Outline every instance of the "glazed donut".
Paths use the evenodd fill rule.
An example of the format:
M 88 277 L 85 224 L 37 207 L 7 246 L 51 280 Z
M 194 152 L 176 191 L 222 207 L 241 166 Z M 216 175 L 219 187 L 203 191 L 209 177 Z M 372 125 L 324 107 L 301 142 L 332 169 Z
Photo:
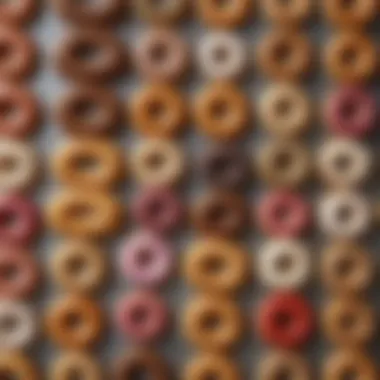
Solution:
M 205 238 L 192 244 L 187 251 L 183 265 L 183 269 L 185 277 L 189 283 L 203 291 L 210 293 L 215 292 L 225 294 L 233 293 L 243 287 L 247 281 L 249 274 L 249 262 L 247 256 L 247 252 L 240 246 L 229 241 L 213 238 Z
M 244 43 L 239 36 L 233 33 L 221 32 L 214 32 L 206 35 L 199 41 L 197 56 L 198 65 L 202 73 L 207 77 L 214 79 L 229 80 L 241 77 L 247 67 L 247 55 Z
M 207 193 L 198 199 L 192 210 L 192 219 L 195 227 L 205 235 L 211 235 L 228 238 L 236 237 L 246 230 L 248 218 L 246 207 L 242 199 L 234 194 L 230 193 L 219 192 L 213 191 L 214 192 Z
M 136 179 L 144 185 L 169 186 L 177 184 L 183 177 L 185 169 L 185 162 L 183 152 L 178 146 L 171 142 L 160 139 L 150 139 L 142 142 L 133 149 L 131 160 L 131 169 Z
M 163 82 L 179 81 L 185 73 L 189 65 L 189 53 L 188 48 L 184 40 L 182 40 L 179 34 L 167 29 L 162 28 L 149 31 L 142 35 L 137 45 L 135 53 L 135 62 L 136 68 L 142 76 L 149 80 Z
M 83 192 L 72 190 L 67 190 L 56 195 L 47 206 L 46 213 L 46 218 L 52 229 L 62 234 L 80 238 L 100 238 L 109 236 L 116 232 L 120 226 L 123 219 L 123 210 L 119 202 L 109 196 L 98 193 Z
M 22 86 L 5 82 L 0 82 L 0 136 L 3 137 L 22 138 L 32 134 L 36 130 L 41 118 L 39 106 L 37 100 L 31 92 Z
M 362 35 L 349 32 L 343 32 L 331 38 L 325 45 L 324 62 L 327 73 L 334 79 L 343 83 L 358 83 L 368 81 L 374 74 L 377 67 L 377 55 L 375 45 L 369 39 Z
M 250 111 L 248 102 L 246 97 L 235 84 L 221 81 L 210 84 L 205 87 L 197 95 L 194 102 L 194 117 L 200 132 L 204 133 L 210 137 L 220 140 L 230 140 L 241 136 L 246 130 L 248 126 L 250 117 Z
M 69 349 L 74 349 L 83 350 L 92 346 L 99 341 L 103 331 L 104 325 L 103 313 L 98 304 L 89 299 L 79 296 L 73 295 L 71 296 L 65 296 L 54 301 L 48 308 L 45 321 L 47 334 L 53 342 L 62 347 Z
M 3 350 L 0 354 L 0 377 L 11 379 L 13 378 L 21 380 L 37 380 L 41 379 L 41 374 L 38 372 L 36 367 L 29 357 L 18 351 Z M 1 13 L 1 7 L 0 9 L 0 15 Z
M 144 20 L 151 23 L 167 25 L 181 20 L 188 10 L 189 4 L 189 0 L 163 0 L 159 1 L 151 0 L 138 0 L 133 2 L 138 15 L 138 16 Z
M 124 170 L 123 155 L 116 145 L 111 145 L 110 143 L 92 139 L 82 139 L 72 141 L 58 151 L 53 159 L 52 169 L 57 179 L 69 186 L 79 189 L 97 191 L 108 190 L 116 186 L 123 176 Z
M 11 351 L 15 349 L 22 349 L 31 344 L 35 339 L 37 332 L 37 325 L 35 316 L 31 308 L 27 305 L 19 302 L 6 300 L 0 300 L 0 349 L 3 350 Z M 1 371 L 1 363 L 0 365 L 0 373 Z
M 35 184 L 40 171 L 40 165 L 38 156 L 32 146 L 26 143 L 5 138 L 0 141 L 0 189 L 1 193 L 8 193 L 21 192 L 30 188 Z
M 305 245 L 297 241 L 285 240 L 273 240 L 264 244 L 259 251 L 258 262 L 257 267 L 258 271 L 258 275 L 261 281 L 265 286 L 284 289 L 292 289 L 299 288 L 305 285 L 310 278 L 311 272 L 311 259 L 309 250 Z
M 341 345 L 344 347 L 350 346 L 355 348 L 366 344 L 370 342 L 374 336 L 376 328 L 375 314 L 372 308 L 366 303 L 354 298 L 342 298 L 332 300 L 323 308 L 322 317 L 322 328 L 327 338 L 335 344 Z
M 0 27 L 0 76 L 5 79 L 12 80 L 19 80 L 26 79 L 34 70 L 36 66 L 36 49 L 34 43 L 27 36 L 16 29 L 8 26 L 9 27 Z
M 372 264 L 372 260 L 368 252 L 361 247 L 350 241 L 340 241 L 332 244 L 322 251 L 321 266 L 322 280 L 324 285 L 330 290 L 339 294 L 361 293 L 369 287 L 374 277 L 374 268 Z
M 251 0 L 228 0 L 224 1 L 212 0 L 196 0 L 194 2 L 196 12 L 200 20 L 210 27 L 221 28 L 231 28 L 239 26 L 245 23 L 251 13 L 252 7 Z
M 228 358 L 224 356 L 216 355 L 208 353 L 204 353 L 195 357 L 185 365 L 182 380 L 195 380 L 204 379 L 211 378 L 209 379 L 228 380 L 237 380 L 241 379 L 241 375 L 239 370 L 237 366 L 233 361 Z
M 313 54 L 311 45 L 307 38 L 302 34 L 284 30 L 275 30 L 263 38 L 257 48 L 257 59 L 260 70 L 267 76 L 279 81 L 295 81 L 304 78 L 309 72 L 311 68 Z
M 83 380 L 102 380 L 102 370 L 96 359 L 86 353 L 75 351 L 70 351 L 61 355 L 56 359 L 53 362 L 50 366 L 48 371 L 50 379 L 59 380 L 66 380 L 76 377 Z
M 366 199 L 361 195 L 348 192 L 333 192 L 322 197 L 319 203 L 317 211 L 320 229 L 323 233 L 340 238 L 354 238 L 367 233 L 371 225 L 371 212 L 370 207 Z
M 261 6 L 265 17 L 276 24 L 282 24 L 292 26 L 303 23 L 310 17 L 313 12 L 314 5 L 311 0 L 292 0 L 288 1 L 274 0 L 261 0 Z
M 271 86 L 264 92 L 260 98 L 258 111 L 259 117 L 268 131 L 280 137 L 289 138 L 296 137 L 306 132 L 310 124 L 312 114 L 310 102 L 308 98 L 308 94 L 299 87 L 289 84 L 278 84 Z
M 59 49 L 57 53 L 57 68 L 63 75 L 73 80 L 90 84 L 107 82 L 116 78 L 124 71 L 126 64 L 126 56 L 122 42 L 115 38 L 113 34 L 103 30 L 85 29 L 74 31 L 67 35 L 62 43 L 59 44 Z
M 105 254 L 93 244 L 77 240 L 69 240 L 59 245 L 55 250 L 50 262 L 50 271 L 55 282 L 59 284 L 64 289 L 70 292 L 77 293 L 89 293 L 99 289 L 104 283 L 107 273 L 107 268 L 105 260 Z
M 226 299 L 207 295 L 200 295 L 188 302 L 185 309 L 183 319 L 183 333 L 187 340 L 200 348 L 209 352 L 218 352 L 230 350 L 237 344 L 241 337 L 243 332 L 243 324 L 242 317 L 238 308 L 233 302 Z
M 312 376 L 310 366 L 301 355 L 287 351 L 273 351 L 268 354 L 260 361 L 258 371 L 258 378 L 262 380 L 276 380 L 285 377 L 287 377 L 293 380 L 311 380 Z
M 182 94 L 173 87 L 165 84 L 152 84 L 138 91 L 132 98 L 131 113 L 131 117 L 132 123 L 139 132 L 145 135 L 160 138 L 169 138 L 174 137 L 182 132 L 186 123 L 188 114 L 186 102 Z
M 9 25 L 20 26 L 24 25 L 32 20 L 36 15 L 39 9 L 40 0 L 30 0 L 14 1 L 2 1 L 0 5 L 0 24 Z
M 367 147 L 355 141 L 347 139 L 333 139 L 326 142 L 318 149 L 317 156 L 317 161 L 320 174 L 323 180 L 328 184 L 335 187 L 351 188 L 364 182 L 368 177 L 370 173 L 372 161 L 371 153 Z
M 259 152 L 257 160 L 259 174 L 264 181 L 275 187 L 296 188 L 306 181 L 310 174 L 311 168 L 311 159 L 308 150 L 300 143 L 296 141 L 284 140 L 276 140 L 274 141 L 270 141 L 264 144 Z
M 121 112 L 118 100 L 114 94 L 107 90 L 99 88 L 95 86 L 87 87 L 82 87 L 72 89 L 62 97 L 56 107 L 56 118 L 59 124 L 68 132 L 76 136 L 80 136 L 93 137 L 98 135 L 102 136 L 115 130 L 118 125 L 121 118 Z

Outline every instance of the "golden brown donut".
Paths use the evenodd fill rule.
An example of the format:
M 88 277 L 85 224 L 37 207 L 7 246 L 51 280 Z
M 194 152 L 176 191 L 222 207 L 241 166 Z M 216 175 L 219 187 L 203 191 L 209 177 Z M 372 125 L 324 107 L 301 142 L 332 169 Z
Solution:
M 351 32 L 341 32 L 332 37 L 325 45 L 324 58 L 324 63 L 327 73 L 334 79 L 340 82 L 347 83 L 360 83 L 369 80 L 375 73 L 377 65 L 377 56 L 375 44 L 369 40 L 366 36 Z
M 327 338 L 335 344 L 341 345 L 345 347 L 349 346 L 354 348 L 369 343 L 374 336 L 376 328 L 376 322 L 373 309 L 364 301 L 350 297 L 351 298 L 341 298 L 330 300 L 324 307 L 322 313 L 322 328 Z
M 116 186 L 123 177 L 124 171 L 124 167 L 123 156 L 117 146 L 104 141 L 92 139 L 83 139 L 79 140 L 74 140 L 67 144 L 57 152 L 53 160 L 52 169 L 55 175 L 62 183 L 79 189 L 97 191 L 101 191 L 110 189 Z
M 197 94 L 194 103 L 194 116 L 196 124 L 200 131 L 212 138 L 220 140 L 228 140 L 239 137 L 245 132 L 248 126 L 251 112 L 247 98 L 235 84 L 226 82 L 219 81 L 208 85 Z
M 261 6 L 265 16 L 271 21 L 277 24 L 282 24 L 292 26 L 305 22 L 311 15 L 313 11 L 313 0 L 291 0 L 287 1 L 279 0 L 261 0 Z
M 186 14 L 190 5 L 189 0 L 163 0 L 159 1 L 153 0 L 136 0 L 133 4 L 139 17 L 145 21 L 157 24 L 161 24 L 165 25 L 180 21 Z
M 338 241 L 325 248 L 322 253 L 321 264 L 321 278 L 323 283 L 329 290 L 339 294 L 359 293 L 367 289 L 370 285 L 372 281 L 374 273 L 374 269 L 372 264 L 372 260 L 368 252 L 360 246 L 350 241 Z
M 309 41 L 303 34 L 294 32 L 289 30 L 275 30 L 263 37 L 257 48 L 257 59 L 260 70 L 267 76 L 275 80 L 294 81 L 304 78 L 310 71 L 313 59 L 312 47 Z
M 145 135 L 160 138 L 169 138 L 178 135 L 183 129 L 187 120 L 187 108 L 185 99 L 180 92 L 170 85 L 162 84 L 151 84 L 138 91 L 133 97 L 130 112 L 132 125 L 140 132 Z
M 240 26 L 246 22 L 252 10 L 252 0 L 194 0 L 195 4 L 195 10 L 199 18 L 208 26 L 220 28 L 234 28 L 232 27 Z
M 278 140 L 266 143 L 261 149 L 257 158 L 257 161 L 259 173 L 262 179 L 271 185 L 277 187 L 285 187 L 294 188 L 304 183 L 310 174 L 311 164 L 311 160 L 307 149 L 297 141 Z
M 234 292 L 241 288 L 246 283 L 249 273 L 250 264 L 248 261 L 248 255 L 243 248 L 236 244 L 226 240 L 214 238 L 207 238 L 194 242 L 187 251 L 183 264 L 184 270 L 184 274 L 188 282 L 202 290 L 208 292 L 225 293 L 229 294 Z
M 123 219 L 123 210 L 120 204 L 113 198 L 109 195 L 85 191 L 68 190 L 56 194 L 47 206 L 46 213 L 46 219 L 52 229 L 62 234 L 80 238 L 88 238 L 92 239 L 108 237 L 116 232 L 120 226 Z
M 46 331 L 50 339 L 57 344 L 65 348 L 82 350 L 91 347 L 100 340 L 104 327 L 104 317 L 101 309 L 97 303 L 89 299 L 75 295 L 65 296 L 54 301 L 48 308 L 45 322 L 46 326 Z
M 195 357 L 189 362 L 185 366 L 183 375 L 182 380 L 216 379 L 219 380 L 242 380 L 241 375 L 239 370 L 237 366 L 233 361 L 226 357 L 212 354 L 208 353 L 204 353 Z
M 243 332 L 243 323 L 239 308 L 230 300 L 205 294 L 199 295 L 187 302 L 184 313 L 183 320 L 183 333 L 185 337 L 190 342 L 201 349 L 211 352 L 220 352 L 232 349 L 237 344 L 241 337 Z
M 0 353 L 0 378 L 6 379 L 27 380 L 37 380 L 41 379 L 40 375 L 34 363 L 30 359 L 22 353 L 17 351 L 11 351 L 7 350 Z

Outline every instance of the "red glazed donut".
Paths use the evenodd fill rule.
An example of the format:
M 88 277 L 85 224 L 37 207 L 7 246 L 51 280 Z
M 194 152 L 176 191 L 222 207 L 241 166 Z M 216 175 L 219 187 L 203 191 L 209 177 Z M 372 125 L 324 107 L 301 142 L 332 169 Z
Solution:
M 259 309 L 258 324 L 259 334 L 265 342 L 287 349 L 292 349 L 297 348 L 303 345 L 311 338 L 315 325 L 313 309 L 305 299 L 304 297 L 294 293 L 274 293 L 264 300 Z
M 260 203 L 258 214 L 259 222 L 262 230 L 269 235 L 272 235 L 278 237 L 295 237 L 299 236 L 307 230 L 311 223 L 311 209 L 302 197 L 302 196 L 295 193 L 281 191 L 277 191 L 265 195 L 264 199 Z

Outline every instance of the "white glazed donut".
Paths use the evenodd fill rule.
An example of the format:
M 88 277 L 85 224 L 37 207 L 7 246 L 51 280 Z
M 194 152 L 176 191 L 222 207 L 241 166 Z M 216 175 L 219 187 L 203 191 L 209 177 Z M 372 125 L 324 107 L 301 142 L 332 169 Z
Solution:
M 0 142 L 0 192 L 4 193 L 23 190 L 29 187 L 34 183 L 38 170 L 38 161 L 37 156 L 31 146 L 25 143 L 7 139 L 2 139 Z
M 291 289 L 299 288 L 307 282 L 310 276 L 311 266 L 310 254 L 307 248 L 302 243 L 291 240 L 274 240 L 266 243 L 260 248 L 258 259 L 258 275 L 264 285 L 269 287 Z
M 25 304 L 8 300 L 0 301 L 0 349 L 5 349 L 9 350 L 14 349 L 20 349 L 26 347 L 34 340 L 36 333 L 36 321 L 35 316 L 30 307 Z
M 246 67 L 247 59 L 246 50 L 242 41 L 236 34 L 225 32 L 215 32 L 207 35 L 202 38 L 199 44 L 198 51 L 198 62 L 201 72 L 206 76 L 215 79 L 231 79 L 241 76 Z
M 319 171 L 324 180 L 330 185 L 338 187 L 351 187 L 359 184 L 367 178 L 370 172 L 372 162 L 369 150 L 361 144 L 355 141 L 347 139 L 332 139 L 322 145 L 318 152 L 318 156 L 317 159 Z
M 318 210 L 317 212 L 321 231 L 330 236 L 333 236 L 339 238 L 353 238 L 361 236 L 368 231 L 371 222 L 370 207 L 366 199 L 361 195 L 355 193 L 345 192 L 334 192 L 324 195 L 319 203 Z

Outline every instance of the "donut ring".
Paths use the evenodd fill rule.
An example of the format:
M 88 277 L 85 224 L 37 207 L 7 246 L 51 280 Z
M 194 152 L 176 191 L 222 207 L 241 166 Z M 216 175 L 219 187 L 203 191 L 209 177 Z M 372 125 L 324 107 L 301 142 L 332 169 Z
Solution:
M 323 309 L 322 318 L 322 327 L 327 338 L 334 343 L 345 347 L 350 346 L 355 348 L 356 347 L 364 345 L 370 342 L 374 336 L 376 328 L 376 325 L 374 312 L 370 306 L 364 302 L 354 298 L 344 299 L 331 300 Z
M 165 84 L 151 84 L 136 93 L 132 99 L 131 114 L 132 123 L 138 131 L 145 135 L 160 138 L 169 138 L 177 136 L 183 129 L 187 120 L 188 115 L 186 102 L 182 94 L 173 87 Z
M 46 215 L 48 221 L 53 229 L 62 234 L 80 238 L 102 238 L 113 234 L 119 227 L 123 218 L 123 211 L 121 205 L 114 199 L 109 196 L 98 193 L 83 192 L 71 190 L 60 193 L 55 196 L 48 205 Z
M 251 2 L 250 0 L 229 0 L 225 1 L 209 0 L 197 0 L 195 3 L 195 9 L 200 19 L 206 24 L 211 27 L 222 28 L 232 28 L 245 24 L 252 9 Z
M 306 132 L 310 125 L 312 113 L 310 100 L 308 98 L 308 94 L 300 88 L 296 86 L 288 84 L 271 85 L 260 98 L 259 107 L 259 116 L 265 127 L 268 131 L 279 137 L 290 138 L 296 137 Z
M 135 2 L 134 6 L 135 6 L 139 17 L 144 20 L 148 22 L 157 24 L 161 24 L 165 25 L 177 22 L 181 20 L 188 10 L 189 4 L 188 0 L 165 0 L 158 2 L 151 0 L 140 0 Z
M 103 252 L 94 245 L 82 241 L 72 240 L 58 246 L 50 262 L 50 270 L 54 281 L 60 285 L 64 289 L 73 293 L 90 293 L 96 291 L 103 285 L 107 272 L 107 268 Z
M 226 299 L 213 296 L 204 295 L 200 295 L 188 302 L 185 309 L 183 319 L 183 333 L 187 340 L 203 350 L 214 352 L 226 351 L 231 349 L 237 344 L 241 337 L 243 332 L 243 324 L 242 317 L 238 308 L 233 302 Z
M 108 0 L 104 2 L 90 1 L 84 2 L 61 0 L 54 0 L 53 4 L 56 10 L 63 18 L 81 26 L 84 24 L 91 25 L 97 27 L 100 25 L 108 25 L 116 23 L 120 19 L 123 12 L 124 4 L 122 0 Z
M 206 35 L 200 40 L 198 49 L 197 58 L 198 64 L 202 73 L 207 77 L 214 79 L 229 80 L 240 78 L 247 67 L 247 55 L 244 43 L 240 37 L 237 34 L 225 32 L 213 32 Z
M 146 349 L 140 348 L 127 353 L 116 362 L 113 378 L 116 380 L 133 380 L 139 377 L 141 378 L 150 377 L 155 380 L 166 380 L 171 379 L 171 375 L 164 359 L 158 353 Z
M 265 17 L 271 21 L 278 25 L 282 24 L 290 26 L 298 25 L 304 23 L 311 15 L 313 11 L 313 4 L 311 0 L 292 0 L 288 2 L 283 2 L 280 0 L 263 0 L 261 4 Z
M 159 139 L 150 139 L 142 142 L 135 148 L 131 160 L 131 165 L 135 178 L 144 185 L 171 186 L 179 183 L 183 176 L 185 171 L 185 164 L 184 156 L 181 149 L 172 142 Z
M 121 112 L 118 100 L 112 92 L 99 88 L 91 86 L 92 87 L 81 87 L 73 89 L 63 96 L 56 108 L 56 118 L 60 125 L 70 134 L 82 136 L 91 136 L 98 135 L 102 136 L 115 130 L 118 125 L 121 118 Z
M 372 164 L 372 159 L 371 154 L 368 148 L 355 141 L 346 139 L 332 139 L 321 146 L 318 151 L 317 156 L 317 161 L 321 177 L 326 183 L 334 187 L 352 188 L 364 182 L 369 176 Z
M 83 350 L 92 346 L 99 341 L 103 331 L 104 325 L 103 314 L 97 303 L 94 302 L 89 299 L 72 295 L 54 301 L 50 306 L 47 312 L 46 319 L 46 331 L 51 340 L 60 346 L 69 349 L 76 349 Z
M 196 96 L 194 104 L 194 113 L 195 121 L 200 131 L 212 138 L 220 140 L 230 140 L 241 136 L 246 130 L 248 126 L 250 117 L 250 111 L 246 96 L 240 90 L 237 86 L 232 83 L 222 82 L 217 82 L 207 86 Z
M 323 0 L 323 8 L 325 15 L 330 22 L 340 27 L 344 27 L 353 28 L 362 27 L 371 22 L 374 18 L 377 12 L 377 4 L 376 0 L 367 0 L 344 2 L 337 0 Z
M 30 297 L 35 291 L 39 283 L 40 275 L 38 266 L 31 253 L 17 247 L 6 245 L 1 245 L 0 250 L 0 297 L 4 299 L 17 299 Z
M 364 36 L 350 32 L 343 32 L 331 38 L 326 44 L 324 55 L 324 61 L 327 72 L 333 79 L 343 83 L 358 83 L 367 81 L 374 75 L 377 65 L 377 56 L 376 50 L 372 42 Z
M 178 34 L 168 29 L 158 28 L 151 31 L 146 32 L 140 39 L 135 52 L 135 62 L 136 68 L 142 76 L 151 81 L 166 82 L 175 82 L 181 79 L 185 73 L 189 65 L 189 53 L 188 48 L 185 42 Z
M 41 116 L 39 106 L 37 100 L 30 91 L 23 87 L 9 83 L 3 82 L 0 85 L 0 135 L 3 137 L 22 138 L 32 134 L 39 124 Z
M 17 349 L 22 349 L 30 345 L 35 339 L 37 331 L 37 327 L 36 318 L 30 307 L 25 304 L 19 302 L 6 300 L 2 300 L 0 303 L 0 349 L 9 351 Z
M 26 35 L 11 27 L 0 27 L 0 77 L 11 80 L 19 80 L 26 79 L 34 70 L 36 66 L 36 49 L 34 43 Z
M 22 353 L 17 351 L 2 351 L 0 354 L 0 376 L 6 378 L 14 378 L 22 380 L 37 380 L 41 378 L 39 373 L 36 368 L 34 364 L 30 359 Z M 0 9 L 0 15 L 1 13 L 1 7 Z
M 35 151 L 31 145 L 22 142 L 4 138 L 0 142 L 0 189 L 1 193 L 8 193 L 21 192 L 30 188 L 34 185 L 38 177 L 40 170 L 39 160 Z
M 261 281 L 265 286 L 270 287 L 284 289 L 294 289 L 302 287 L 307 283 L 310 278 L 311 272 L 311 259 L 309 250 L 305 245 L 297 241 L 285 240 L 274 240 L 264 244 L 259 251 L 258 262 L 258 274 Z
M 318 214 L 319 226 L 323 233 L 340 238 L 354 238 L 367 233 L 371 225 L 371 211 L 367 200 L 361 195 L 348 192 L 335 192 L 326 195 L 319 201 Z
M 248 216 L 247 217 L 246 206 L 241 198 L 233 194 L 218 192 L 210 192 L 201 197 L 196 203 L 193 208 L 193 223 L 198 230 L 207 235 L 214 235 L 227 238 L 235 237 L 241 234 L 246 229 Z
M 360 293 L 366 290 L 370 285 L 373 279 L 374 273 L 374 269 L 369 253 L 354 243 L 341 241 L 334 243 L 326 248 L 322 253 L 321 264 L 321 268 L 323 284 L 329 289 L 334 292 L 340 294 Z
M 128 337 L 140 343 L 147 343 L 156 341 L 163 336 L 167 329 L 169 324 L 169 316 L 168 307 L 164 300 L 154 293 L 146 291 L 137 291 L 126 296 L 117 304 L 116 315 L 116 321 L 121 331 Z
M 295 81 L 304 78 L 309 72 L 311 68 L 313 55 L 312 48 L 308 39 L 301 34 L 290 31 L 278 30 L 264 36 L 257 48 L 257 56 L 258 64 L 262 72 L 267 76 L 280 81 Z
M 49 369 L 49 378 L 56 380 L 66 380 L 76 376 L 81 379 L 86 380 L 102 380 L 102 371 L 96 360 L 91 356 L 85 353 L 81 352 L 74 351 L 70 351 L 70 352 L 60 355 L 52 364 Z
M 261 149 L 257 158 L 258 168 L 259 174 L 264 181 L 275 187 L 295 188 L 298 187 L 307 180 L 311 169 L 311 159 L 308 151 L 303 145 L 296 141 L 278 140 L 266 143 Z
M 8 25 L 20 26 L 24 25 L 32 20 L 36 15 L 38 11 L 40 0 L 24 0 L 19 2 L 17 1 L 5 1 L 0 4 L 0 24 Z
M 335 352 L 327 357 L 322 368 L 322 379 L 340 380 L 346 377 L 354 377 L 359 378 L 362 380 L 376 380 L 378 376 L 376 368 L 372 360 L 368 358 L 368 355 L 357 351 L 358 350 L 351 350 L 343 349 L 343 350 Z
M 263 340 L 268 343 L 286 349 L 293 349 L 301 347 L 309 341 L 314 331 L 315 325 L 313 309 L 305 298 L 295 293 L 287 292 L 273 293 L 263 301 L 259 309 L 258 322 L 259 333 Z
M 117 146 L 111 144 L 100 140 L 88 139 L 86 140 L 82 139 L 71 142 L 59 150 L 53 160 L 52 169 L 58 179 L 64 184 L 78 189 L 99 191 L 111 189 L 115 187 L 123 176 L 123 157 Z
M 247 254 L 241 246 L 225 240 L 212 238 L 207 238 L 196 242 L 190 246 L 186 254 L 183 266 L 184 275 L 190 284 L 208 293 L 213 292 L 227 294 L 235 292 L 244 286 L 248 278 L 249 272 L 249 263 L 247 258 Z
M 213 378 L 220 380 L 237 380 L 241 379 L 241 374 L 235 363 L 228 358 L 223 356 L 216 355 L 208 353 L 204 353 L 206 354 L 199 355 L 195 357 L 189 362 L 186 364 L 182 378 L 184 380 L 197 380 L 202 379 Z
M 113 34 L 104 31 L 83 29 L 85 30 L 75 31 L 67 35 L 64 40 L 59 46 L 57 57 L 57 66 L 59 71 L 65 76 L 77 81 L 87 83 L 103 83 L 117 78 L 125 68 L 126 56 L 122 42 L 115 38 Z

